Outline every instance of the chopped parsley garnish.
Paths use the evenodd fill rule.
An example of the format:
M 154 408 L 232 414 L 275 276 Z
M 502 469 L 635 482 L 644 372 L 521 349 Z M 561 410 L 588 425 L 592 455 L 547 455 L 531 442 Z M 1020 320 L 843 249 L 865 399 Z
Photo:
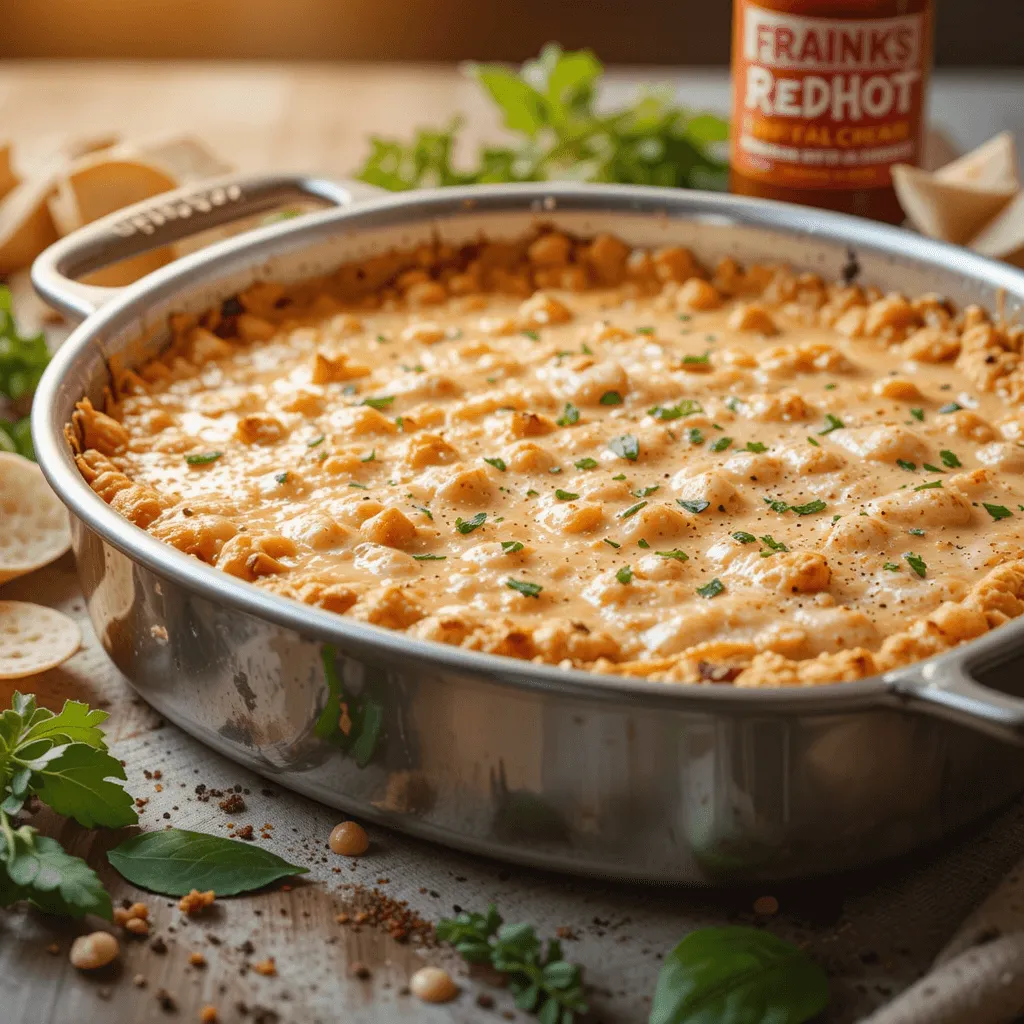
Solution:
M 368 455 L 361 457 L 360 461 L 364 463 L 375 461 L 376 457 L 374 448 Z
M 556 498 L 563 501 L 572 501 L 579 498 L 579 494 L 561 489 L 556 489 L 555 494 Z
M 606 406 L 616 406 L 622 404 L 623 399 L 620 393 L 614 390 L 610 390 L 603 393 L 599 400 L 600 404 Z
M 950 414 L 961 410 L 964 408 L 960 404 L 954 401 L 945 404 L 936 411 L 941 414 Z
M 983 502 L 982 505 L 992 518 L 996 521 L 1007 518 L 1012 517 L 1012 513 L 1007 507 Z
M 670 421 L 703 412 L 703 407 L 699 401 L 691 399 L 683 399 L 672 406 L 654 406 L 647 410 L 649 415 L 664 421 Z
M 959 468 L 962 464 L 956 454 L 949 450 L 942 450 L 939 452 L 942 463 L 949 468 Z
M 819 442 L 811 436 L 807 436 L 806 440 L 812 445 L 816 447 L 820 447 L 820 442 Z
M 564 427 L 574 425 L 579 422 L 580 416 L 579 409 L 571 403 L 566 403 L 562 414 L 556 421 L 557 425 Z
M 316 438 L 306 443 L 308 448 L 314 448 L 323 443 L 325 439 L 325 435 L 321 435 Z
M 198 465 L 203 465 L 211 463 L 222 457 L 222 451 L 210 451 L 212 452 L 191 454 L 185 456 L 186 463 L 191 466 Z
M 481 512 L 474 515 L 470 520 L 464 520 L 460 517 L 456 519 L 456 527 L 457 531 L 464 535 L 472 532 L 482 525 L 483 525 L 487 518 L 487 513 Z
M 620 584 L 627 585 L 631 583 L 634 575 L 631 567 L 626 566 L 619 569 L 616 573 L 616 578 Z
M 348 485 L 351 488 L 368 490 L 367 485 L 354 481 L 350 481 Z
M 640 498 L 649 497 L 660 489 L 660 485 L 651 485 L 636 489 L 632 493 L 635 497 Z
M 590 355 L 594 354 L 592 350 L 585 342 L 581 344 L 581 353 L 585 355 Z
M 681 562 L 688 560 L 689 556 L 683 551 L 679 549 L 671 549 L 673 550 L 660 551 L 656 551 L 655 554 L 660 557 L 674 559 Z
M 577 469 L 584 470 L 590 470 L 598 467 L 599 463 L 594 459 L 589 457 L 585 457 L 573 463 Z
M 932 464 L 928 463 L 922 463 L 922 468 L 927 472 L 940 473 L 944 473 L 945 470 Z
M 678 314 L 676 318 L 683 322 L 687 322 L 692 319 L 692 315 L 688 314 Z
M 683 365 L 706 365 L 710 363 L 710 350 L 699 356 L 691 355 L 684 356 L 682 361 Z
M 690 443 L 696 445 L 701 445 L 705 440 L 705 436 L 699 428 L 694 427 L 689 428 L 687 436 Z
M 639 454 L 639 441 L 635 436 L 626 434 L 616 437 L 608 442 L 608 448 L 619 457 L 632 461 L 637 461 Z
M 523 580 L 510 578 L 505 581 L 507 587 L 516 591 L 525 596 L 529 597 L 538 598 L 543 589 L 541 585 Z
M 743 403 L 737 396 L 730 396 L 724 403 L 727 408 L 734 413 L 738 413 Z
M 830 413 L 826 413 L 825 417 L 826 423 L 825 427 L 817 432 L 818 436 L 823 436 L 835 430 L 844 428 L 845 424 L 840 418 Z
M 723 592 L 725 588 L 721 580 L 716 577 L 706 584 L 696 589 L 696 593 L 703 598 L 708 599 L 714 598 Z
M 887 562 L 883 564 L 883 569 L 886 570 L 896 572 L 900 571 L 900 567 L 897 563 Z
M 491 458 L 484 458 L 483 461 L 502 472 L 507 471 L 507 466 L 503 459 L 499 457 L 495 457 Z
M 647 501 L 641 501 L 625 510 L 625 511 L 619 514 L 618 518 L 623 519 L 629 518 L 638 512 L 649 504 Z
M 534 497 L 538 496 L 539 492 L 532 488 L 527 490 L 526 495 L 528 497 Z
M 917 467 L 914 462 L 902 459 L 897 459 L 896 464 L 903 469 L 910 472 L 915 472 Z
M 786 502 L 781 500 L 773 500 L 765 497 L 764 501 L 774 511 L 781 514 L 789 510 L 790 505 Z
M 501 544 L 502 552 L 508 554 L 515 553 L 522 550 L 524 546 L 520 541 L 503 541 Z
M 921 557 L 913 553 L 906 553 L 904 558 L 914 572 L 921 578 L 925 578 L 927 570 L 926 564 Z
M 916 486 L 912 489 L 916 492 L 927 489 L 933 489 L 942 488 L 943 484 L 942 480 L 935 480 L 924 484 Z
M 420 561 L 430 561 L 445 560 L 448 556 L 426 553 L 424 554 L 413 554 L 413 559 Z
M 433 521 L 433 516 L 431 512 L 428 507 L 422 506 L 412 506 L 426 516 L 429 520 Z
M 361 405 L 370 407 L 379 410 L 389 407 L 395 400 L 395 396 L 391 395 L 374 397 L 368 397 L 362 400 Z
M 710 507 L 710 501 L 701 499 L 694 500 L 684 499 L 676 499 L 677 503 L 686 510 L 694 514 L 698 514 Z
M 553 466 L 548 468 L 549 474 L 554 474 L 556 475 L 562 472 L 562 466 Z
M 283 484 L 288 481 L 289 475 L 287 471 L 285 471 L 275 475 L 274 480 L 279 484 Z
M 716 453 L 728 449 L 731 444 L 733 439 L 727 436 L 719 437 L 709 446 L 709 450 Z
M 820 499 L 816 499 L 801 505 L 790 505 L 791 510 L 799 515 L 805 515 L 814 514 L 823 511 L 827 506 L 826 502 Z
M 539 341 L 540 337 L 539 332 L 535 330 L 530 330 L 529 329 L 521 331 L 521 334 L 533 341 Z
M 615 549 L 619 549 L 622 545 L 618 543 L 606 538 L 603 542 Z
M 925 416 L 923 408 L 911 408 L 909 411 L 911 416 L 920 422 L 923 422 Z
M 744 446 L 745 450 L 752 453 L 763 453 L 768 450 L 767 446 L 760 442 L 748 442 Z
M 639 548 L 648 549 L 650 548 L 650 546 L 646 539 L 641 538 L 637 543 Z
M 401 416 L 397 416 L 394 421 L 396 427 L 399 432 L 404 432 L 404 418 Z
M 828 383 L 824 385 L 824 390 L 833 390 L 838 386 L 834 383 Z
M 755 542 L 757 538 L 751 533 L 744 531 L 736 531 L 731 536 L 741 544 L 745 544 Z
M 612 480 L 617 481 L 622 481 L 626 479 L 626 475 L 621 473 L 612 477 Z
M 909 534 L 917 536 L 925 536 L 925 530 L 918 528 L 910 528 L 908 531 Z
M 789 550 L 785 543 L 777 541 L 770 535 L 764 535 L 759 538 L 765 546 L 769 548 L 771 552 L 788 552 Z M 762 552 L 762 556 L 768 553 Z
M 653 335 L 655 332 L 655 328 L 652 326 L 638 326 L 634 328 L 635 333 L 645 335 Z

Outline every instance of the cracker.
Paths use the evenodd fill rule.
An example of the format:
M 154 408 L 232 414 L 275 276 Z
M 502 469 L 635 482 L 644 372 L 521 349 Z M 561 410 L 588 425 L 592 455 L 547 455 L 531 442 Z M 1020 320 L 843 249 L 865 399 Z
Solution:
M 1018 167 L 1018 158 L 1013 133 L 1002 132 L 980 146 L 947 164 L 936 172 L 936 178 L 951 184 L 972 185 L 979 188 L 1016 191 L 1020 186 Z
M 1006 260 L 1020 266 L 1024 266 L 1024 192 L 1020 192 L 1009 205 L 980 232 L 971 240 L 971 247 L 982 255 Z
M 46 483 L 43 473 L 36 464 L 16 454 L 0 452 L 0 583 L 34 571 L 62 555 L 70 546 L 70 527 L 67 511 Z
M 32 603 L 13 601 L 0 601 L 0 680 L 18 679 L 56 667 L 76 653 L 81 644 L 80 630 L 75 622 L 58 611 Z

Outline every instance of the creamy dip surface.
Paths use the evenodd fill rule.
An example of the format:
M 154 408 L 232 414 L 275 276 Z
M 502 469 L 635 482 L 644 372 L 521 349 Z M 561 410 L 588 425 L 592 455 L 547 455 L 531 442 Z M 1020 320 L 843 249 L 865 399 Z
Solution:
M 635 252 L 608 235 L 585 241 L 542 229 L 523 241 L 390 254 L 294 288 L 261 283 L 203 317 L 172 317 L 173 343 L 159 361 L 117 373 L 105 413 L 83 401 L 68 432 L 84 476 L 115 509 L 154 536 L 224 571 L 285 596 L 425 638 L 510 656 L 660 680 L 761 685 L 810 684 L 858 678 L 931 655 L 994 627 L 1024 611 L 1024 370 L 1019 369 L 1022 329 L 993 323 L 980 309 L 954 310 L 939 298 L 890 295 L 776 267 L 702 266 L 685 248 Z

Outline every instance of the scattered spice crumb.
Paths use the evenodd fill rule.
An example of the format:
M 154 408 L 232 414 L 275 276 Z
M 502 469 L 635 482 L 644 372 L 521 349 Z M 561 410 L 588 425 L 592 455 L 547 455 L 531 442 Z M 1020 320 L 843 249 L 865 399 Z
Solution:
M 236 837 L 248 841 L 252 841 L 255 839 L 254 832 L 254 828 L 250 823 L 236 830 Z
M 246 804 L 242 796 L 236 793 L 231 793 L 224 799 L 220 801 L 218 805 L 223 812 L 230 814 L 240 813 L 246 809 Z
M 779 902 L 774 896 L 761 896 L 756 899 L 753 904 L 753 912 L 760 916 L 771 916 L 776 914 L 779 909 Z
M 178 905 L 180 910 L 185 914 L 192 915 L 197 913 L 213 904 L 216 898 L 213 890 L 201 892 L 193 888 L 189 893 L 181 898 Z
M 257 962 L 253 965 L 253 969 L 260 975 L 269 977 L 277 975 L 276 962 L 273 957 L 269 957 Z
M 483 1009 L 493 1009 L 495 1004 L 494 998 L 489 993 L 479 993 L 476 997 L 476 1004 Z
M 191 966 L 198 968 L 205 968 L 207 965 L 207 961 L 204 955 L 200 952 L 196 951 L 191 953 L 189 956 L 188 961 Z
M 216 1008 L 211 1005 L 205 1005 L 200 1009 L 199 1018 L 201 1024 L 217 1024 L 218 1016 Z
M 126 922 L 124 926 L 127 931 L 132 934 L 139 937 L 149 936 L 149 924 L 145 919 L 133 917 Z
M 155 953 L 159 955 L 166 954 L 168 947 L 162 937 L 156 936 L 150 943 L 150 949 Z
M 162 988 L 155 993 L 156 1000 L 162 1010 L 167 1013 L 173 1013 L 177 1011 L 177 1006 L 176 1001 L 166 989 Z
M 361 962 L 357 961 L 350 966 L 350 973 L 356 978 L 363 980 L 369 979 L 371 976 L 371 972 L 368 966 Z
M 147 978 L 140 973 L 133 976 L 133 985 L 139 988 L 145 988 L 148 983 Z
M 47 952 L 52 955 L 58 955 L 60 952 L 60 947 L 58 943 L 54 942 L 47 946 Z

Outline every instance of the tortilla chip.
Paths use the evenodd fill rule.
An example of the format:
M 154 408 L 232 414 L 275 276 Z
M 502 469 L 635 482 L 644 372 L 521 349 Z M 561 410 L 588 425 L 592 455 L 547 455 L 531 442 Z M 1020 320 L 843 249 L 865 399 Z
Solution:
M 71 542 L 69 521 L 67 511 L 48 485 L 39 466 L 15 453 L 0 453 L 0 552 L 0 584 L 31 572 L 53 561 L 68 550 Z
M 10 163 L 11 149 L 7 143 L 0 145 L 0 200 L 6 195 L 18 184 L 20 180 L 13 170 Z
M 10 190 L 0 202 L 0 276 L 5 276 L 19 269 L 29 266 L 38 254 L 59 238 L 48 205 L 48 200 L 53 190 L 53 182 L 48 176 L 23 181 Z
M 983 255 L 1006 260 L 1024 267 L 1024 192 L 1020 192 L 1001 212 L 998 216 L 983 228 L 970 242 L 970 247 Z
M 1003 131 L 982 145 L 944 166 L 936 172 L 936 177 L 944 182 L 1000 191 L 1007 190 L 1014 192 L 1020 187 L 1017 153 L 1013 133 Z
M 18 679 L 56 667 L 76 653 L 81 644 L 80 629 L 74 621 L 61 613 L 49 608 L 25 602 L 0 601 L 0 680 Z
M 112 150 L 105 150 L 77 161 L 57 179 L 56 191 L 48 206 L 60 234 L 67 234 L 110 213 L 177 187 L 179 181 L 166 171 L 133 155 L 125 146 Z M 167 246 L 98 270 L 81 278 L 85 283 L 115 287 L 128 284 L 170 262 L 175 257 Z
M 965 244 L 1005 207 L 1016 192 L 1016 184 L 996 187 L 950 182 L 938 177 L 942 172 L 930 173 L 906 164 L 897 164 L 892 167 L 892 177 L 897 196 L 904 211 L 915 228 L 927 236 L 959 244 Z

